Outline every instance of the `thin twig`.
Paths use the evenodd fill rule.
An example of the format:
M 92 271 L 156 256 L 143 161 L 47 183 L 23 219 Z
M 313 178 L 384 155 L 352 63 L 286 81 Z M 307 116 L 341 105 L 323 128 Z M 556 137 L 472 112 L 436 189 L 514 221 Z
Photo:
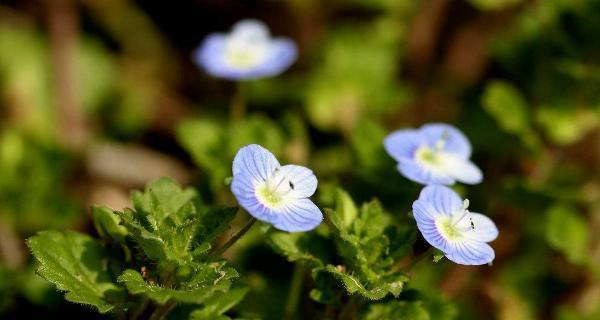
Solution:
M 219 258 L 226 251 L 246 233 L 254 224 L 257 220 L 253 216 L 241 230 L 232 237 L 223 245 L 212 253 L 210 255 L 209 260 L 213 260 Z

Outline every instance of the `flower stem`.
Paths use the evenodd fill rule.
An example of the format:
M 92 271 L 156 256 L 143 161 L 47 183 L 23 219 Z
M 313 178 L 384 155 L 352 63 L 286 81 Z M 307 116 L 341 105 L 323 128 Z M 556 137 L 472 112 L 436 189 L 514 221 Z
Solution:
M 255 219 L 257 218 L 252 217 L 246 224 L 242 229 L 241 229 L 233 236 L 223 245 L 221 247 L 210 254 L 210 260 L 213 260 L 218 258 L 225 252 L 236 242 L 250 229 L 257 220 Z
M 288 320 L 296 319 L 295 314 L 300 298 L 301 292 L 302 294 L 303 281 L 305 270 L 301 264 L 297 263 L 294 266 L 293 272 L 292 279 L 285 309 L 283 319 Z
M 170 300 L 163 305 L 156 308 L 156 309 L 149 318 L 149 320 L 161 320 L 175 307 L 176 303 L 174 300 Z
M 232 123 L 239 122 L 245 115 L 246 110 L 245 91 L 245 85 L 241 82 L 237 82 L 235 87 L 235 91 L 232 99 L 230 113 L 230 119 Z
M 426 258 L 431 256 L 433 253 L 434 252 L 434 248 L 433 247 L 429 247 L 427 250 L 420 255 L 413 259 L 412 263 L 410 265 L 407 269 L 406 271 L 409 271 L 418 264 Z

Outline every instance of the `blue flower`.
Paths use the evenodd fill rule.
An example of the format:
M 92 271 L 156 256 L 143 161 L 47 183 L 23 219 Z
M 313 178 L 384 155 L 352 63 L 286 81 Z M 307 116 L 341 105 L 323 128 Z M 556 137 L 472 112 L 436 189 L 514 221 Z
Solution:
M 448 259 L 456 263 L 466 265 L 480 265 L 493 262 L 495 256 L 494 250 L 487 243 L 496 239 L 498 235 L 498 230 L 493 221 L 484 215 L 468 211 L 469 200 L 462 201 L 458 195 L 450 188 L 438 185 L 431 185 L 424 188 L 421 192 L 418 200 L 413 203 L 413 214 L 420 232 L 431 245 L 442 251 Z
M 397 130 L 386 137 L 384 141 L 385 148 L 389 155 L 398 161 L 398 169 L 406 178 L 425 185 L 432 184 L 452 185 L 457 181 L 470 184 L 476 184 L 482 181 L 483 175 L 479 168 L 469 160 L 471 153 L 471 146 L 467 138 L 456 128 L 447 124 L 434 123 L 424 125 L 418 129 L 409 129 Z
M 215 33 L 207 36 L 195 53 L 195 61 L 204 68 L 206 72 L 216 77 L 232 80 L 247 80 L 275 76 L 286 70 L 297 59 L 297 47 L 292 40 L 285 38 L 271 38 L 267 26 L 260 21 L 248 19 L 236 23 L 229 34 Z
M 306 231 L 316 228 L 323 220 L 322 212 L 309 198 L 317 189 L 317 178 L 310 169 L 296 165 L 289 165 L 281 166 L 273 154 L 259 145 L 253 144 L 241 148 L 236 155 L 233 162 L 233 180 L 230 188 L 241 206 L 250 214 L 260 220 L 271 224 L 278 229 L 291 232 Z

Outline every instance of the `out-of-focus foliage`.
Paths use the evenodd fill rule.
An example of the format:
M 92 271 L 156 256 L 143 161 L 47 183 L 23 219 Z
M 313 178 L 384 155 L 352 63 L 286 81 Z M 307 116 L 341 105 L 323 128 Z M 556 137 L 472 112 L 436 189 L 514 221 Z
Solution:
M 382 0 L 321 1 L 311 0 L 156 3 L 147 1 L 59 1 L 70 4 L 60 21 L 76 21 L 71 35 L 69 25 L 52 26 L 56 1 L 7 1 L 0 4 L 0 318 L 49 318 L 71 314 L 79 318 L 94 318 L 94 309 L 146 319 L 159 306 L 180 300 L 167 319 L 329 319 L 353 317 L 357 319 L 598 319 L 600 315 L 600 175 L 599 164 L 600 92 L 600 0 L 545 1 L 495 0 L 434 1 Z M 473 187 L 456 186 L 456 191 L 497 222 L 500 232 L 493 265 L 475 268 L 456 266 L 428 250 L 409 213 L 420 187 L 402 178 L 380 144 L 388 132 L 434 121 L 449 122 L 462 129 L 473 143 L 473 159 L 484 172 L 484 183 Z M 315 202 L 324 209 L 327 221 L 314 232 L 302 234 L 279 233 L 262 224 L 255 227 L 220 259 L 208 258 L 245 221 L 230 206 L 235 205 L 227 184 L 235 151 L 247 143 L 259 143 L 277 155 L 281 162 L 308 165 L 320 180 Z M 238 18 L 261 18 L 276 35 L 294 38 L 300 48 L 298 62 L 280 77 L 242 83 L 238 92 L 235 84 L 212 79 L 193 67 L 192 51 L 207 33 L 227 30 Z M 188 189 L 163 180 L 128 199 L 128 190 L 143 187 L 136 182 L 118 181 L 91 170 L 87 158 L 96 140 L 149 149 L 171 157 L 185 168 Z M 61 109 L 67 93 L 88 134 L 82 147 L 71 149 L 63 142 L 73 114 Z M 238 119 L 229 116 L 231 101 L 245 97 L 246 115 Z M 148 167 L 138 158 L 132 171 L 145 171 Z M 71 74 L 69 83 L 57 83 L 57 75 Z M 470 82 L 460 82 L 462 73 L 476 74 Z M 33 235 L 29 244 L 38 261 L 33 258 L 24 241 Z M 89 306 L 63 302 L 63 297 Z

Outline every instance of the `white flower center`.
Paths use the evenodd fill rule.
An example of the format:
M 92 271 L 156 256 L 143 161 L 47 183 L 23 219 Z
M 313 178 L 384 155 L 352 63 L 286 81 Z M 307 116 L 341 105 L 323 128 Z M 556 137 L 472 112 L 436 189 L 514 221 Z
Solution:
M 267 56 L 268 50 L 270 43 L 269 35 L 268 31 L 265 27 L 251 24 L 251 25 L 246 24 L 236 27 L 228 37 L 225 50 L 225 61 L 230 65 L 239 69 L 250 69 L 262 63 Z
M 423 145 L 418 148 L 415 152 L 415 160 L 420 164 L 434 171 L 443 171 L 445 159 L 447 158 L 448 154 L 443 150 L 446 143 L 449 137 L 448 131 L 444 131 L 441 136 L 436 142 L 434 147 L 430 147 L 429 145 Z
M 293 191 L 295 187 L 292 181 L 284 175 L 280 173 L 279 169 L 276 169 L 270 177 L 265 181 L 260 183 L 255 189 L 255 193 L 258 200 L 264 205 L 271 208 L 279 207 L 285 204 L 287 199 L 289 199 L 288 195 Z
M 460 240 L 464 237 L 466 233 L 475 229 L 475 225 L 470 215 L 470 213 L 467 209 L 469 205 L 469 200 L 465 199 L 462 207 L 451 216 L 444 215 L 436 219 L 436 227 L 442 236 L 448 241 L 456 241 Z

